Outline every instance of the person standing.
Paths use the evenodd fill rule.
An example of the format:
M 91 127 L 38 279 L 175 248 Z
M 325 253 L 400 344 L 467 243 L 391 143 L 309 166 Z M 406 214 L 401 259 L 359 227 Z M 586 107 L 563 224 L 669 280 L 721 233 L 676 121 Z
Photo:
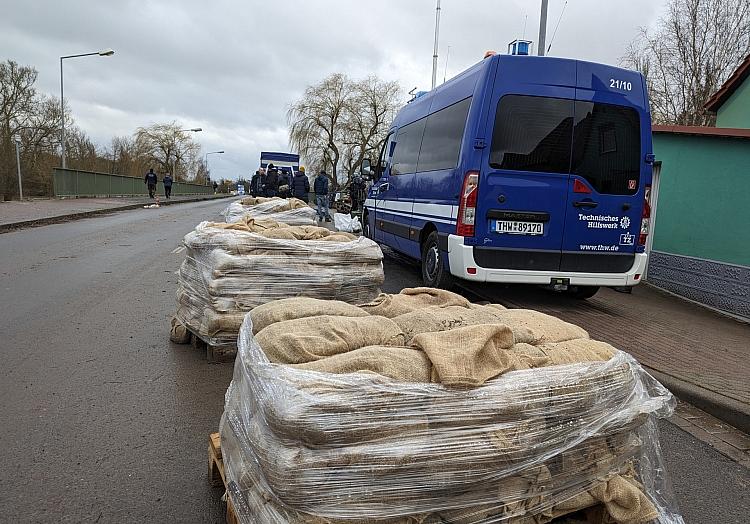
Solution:
M 249 192 L 251 196 L 256 197 L 260 195 L 260 186 L 261 170 L 256 170 L 255 174 L 252 177 L 250 183 Z
M 305 202 L 309 201 L 309 196 L 310 187 L 309 180 L 305 172 L 304 165 L 295 174 L 291 185 L 293 196 Z
M 152 167 L 150 168 L 148 173 L 144 176 L 144 182 L 148 188 L 149 196 L 152 200 L 154 198 L 157 184 L 158 181 L 157 176 L 154 172 Z
M 163 182 L 165 197 L 166 199 L 170 199 L 173 182 L 172 176 L 168 173 L 164 176 L 162 183 Z
M 213 183 L 213 188 L 214 194 L 217 194 L 218 184 L 215 180 Z
M 314 184 L 314 189 L 316 196 L 316 200 L 318 220 L 323 221 L 331 222 L 331 218 L 329 212 L 328 196 L 329 190 L 329 181 L 327 176 L 325 170 L 321 170 L 319 174 L 315 179 Z
M 276 168 L 273 164 L 269 164 L 267 174 L 265 178 L 264 188 L 265 196 L 268 197 L 274 197 L 277 195 L 279 184 L 279 179 L 278 172 Z

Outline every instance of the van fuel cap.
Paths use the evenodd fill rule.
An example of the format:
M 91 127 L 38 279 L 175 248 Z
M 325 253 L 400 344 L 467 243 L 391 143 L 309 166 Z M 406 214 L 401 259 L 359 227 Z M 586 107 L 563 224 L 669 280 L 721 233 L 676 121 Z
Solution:
M 507 200 L 506 199 L 505 195 L 501 194 L 502 195 L 499 195 L 497 199 L 499 203 L 503 203 Z

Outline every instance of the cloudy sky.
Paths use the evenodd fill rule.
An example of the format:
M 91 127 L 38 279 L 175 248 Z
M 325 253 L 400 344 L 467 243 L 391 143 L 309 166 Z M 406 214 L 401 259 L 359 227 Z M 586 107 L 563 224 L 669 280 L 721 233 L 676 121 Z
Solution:
M 59 96 L 59 56 L 114 48 L 115 56 L 65 60 L 65 94 L 77 123 L 101 146 L 107 146 L 114 135 L 130 135 L 137 126 L 175 120 L 187 127 L 203 127 L 196 137 L 205 152 L 223 149 L 227 153 L 209 157 L 213 177 L 237 178 L 257 169 L 260 150 L 288 151 L 286 109 L 309 86 L 333 72 L 344 72 L 357 79 L 374 72 L 385 79 L 399 81 L 404 93 L 416 85 L 420 90 L 430 88 L 435 14 L 435 0 L 380 0 L 372 3 L 353 0 L 200 1 L 156 0 L 151 1 L 31 0 L 6 3 L 0 22 L 0 60 L 11 59 L 39 70 L 38 90 Z M 566 0 L 549 0 L 548 43 L 565 6 L 550 54 L 617 65 L 629 41 L 635 37 L 638 27 L 652 25 L 663 13 L 665 0 L 631 0 L 627 3 L 595 0 Z M 480 59 L 487 49 L 505 51 L 508 41 L 523 36 L 537 40 L 540 1 L 500 0 L 442 0 L 438 80 L 443 79 L 449 45 L 448 79 Z

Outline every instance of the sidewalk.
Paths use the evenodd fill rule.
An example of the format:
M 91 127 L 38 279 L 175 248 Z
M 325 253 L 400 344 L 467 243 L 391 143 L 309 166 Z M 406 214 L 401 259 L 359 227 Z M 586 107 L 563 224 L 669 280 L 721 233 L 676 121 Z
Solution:
M 603 289 L 592 299 L 580 301 L 542 290 L 525 287 L 497 288 L 493 294 L 508 306 L 535 309 L 557 316 L 587 329 L 593 338 L 605 341 L 633 355 L 678 397 L 714 415 L 746 432 L 750 432 L 750 324 L 727 317 L 644 284 L 633 288 L 632 294 L 619 293 L 611 289 Z
M 86 217 L 101 213 L 136 208 L 155 202 L 146 196 L 144 197 L 98 198 L 79 198 L 45 199 L 21 201 L 0 202 L 0 231 L 46 224 L 60 221 Z M 160 197 L 160 205 L 167 205 L 226 197 L 230 195 L 186 195 L 175 196 L 169 200 Z

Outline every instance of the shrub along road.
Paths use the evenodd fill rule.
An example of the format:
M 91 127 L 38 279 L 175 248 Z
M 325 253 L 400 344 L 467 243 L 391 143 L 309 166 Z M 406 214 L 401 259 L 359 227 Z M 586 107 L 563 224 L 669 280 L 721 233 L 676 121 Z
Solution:
M 169 318 L 174 310 L 175 272 L 185 254 L 178 249 L 183 236 L 202 220 L 215 219 L 226 200 L 121 212 L 105 216 L 0 234 L 0 284 L 5 302 L 1 315 L 0 417 L 7 423 L 0 437 L 0 483 L 4 488 L 0 503 L 0 513 L 7 522 L 223 522 L 222 493 L 208 486 L 206 478 L 207 434 L 217 430 L 223 407 L 223 396 L 232 374 L 232 364 L 210 365 L 192 347 L 172 345 L 168 339 Z M 661 425 L 664 451 L 678 501 L 689 522 L 743 522 L 750 510 L 748 471 L 669 423 Z M 417 269 L 390 258 L 386 260 L 387 292 L 420 284 Z

